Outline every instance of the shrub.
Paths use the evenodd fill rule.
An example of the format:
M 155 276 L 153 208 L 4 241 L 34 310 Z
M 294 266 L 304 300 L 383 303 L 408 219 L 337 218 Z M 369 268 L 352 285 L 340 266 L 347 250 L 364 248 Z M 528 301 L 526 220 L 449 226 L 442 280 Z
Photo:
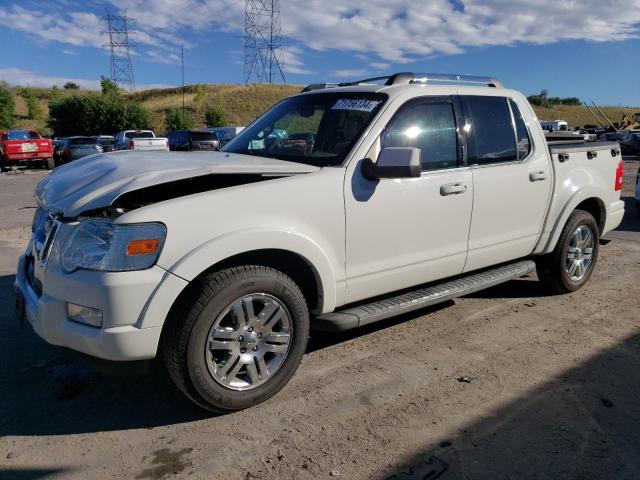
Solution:
M 113 131 L 118 131 L 131 128 L 140 129 L 145 129 L 150 128 L 151 120 L 151 115 L 149 110 L 136 102 L 129 101 L 125 103 L 124 114 L 119 127 Z
M 203 85 L 202 84 L 198 84 L 195 88 L 195 94 L 194 101 L 199 107 L 203 104 L 206 99 L 207 95 L 207 93 Z
M 52 98 L 49 103 L 49 118 L 48 125 L 58 136 L 85 135 L 115 133 L 122 130 L 136 128 L 148 128 L 150 123 L 150 112 L 139 104 L 131 101 L 121 96 L 88 93 L 63 97 Z
M 564 98 L 558 97 L 548 97 L 548 93 L 547 90 L 541 90 L 540 94 L 528 96 L 527 98 L 529 102 L 533 105 L 550 108 L 554 105 L 581 105 L 582 103 L 580 99 L 576 97 L 568 97 Z
M 15 127 L 15 122 L 14 101 L 10 90 L 5 82 L 0 82 L 0 129 L 9 129 Z
M 73 82 L 69 81 L 64 84 L 63 88 L 67 90 L 79 90 L 80 88 L 81 87 L 77 84 Z
M 116 83 L 109 79 L 103 76 L 100 76 L 101 91 L 103 95 L 112 95 L 116 96 L 120 94 L 120 89 Z
M 42 114 L 42 111 L 38 102 L 35 94 L 32 89 L 28 88 L 22 89 L 21 95 L 25 100 L 27 107 L 28 112 L 26 117 L 31 120 L 36 120 L 40 118 Z
M 166 114 L 165 121 L 165 128 L 167 132 L 178 130 L 188 130 L 194 128 L 194 121 L 193 117 L 190 113 L 183 109 L 179 107 L 173 107 L 168 110 Z
M 227 120 L 226 115 L 223 109 L 216 105 L 211 105 L 206 108 L 205 113 L 205 120 L 207 127 L 223 127 L 227 126 Z

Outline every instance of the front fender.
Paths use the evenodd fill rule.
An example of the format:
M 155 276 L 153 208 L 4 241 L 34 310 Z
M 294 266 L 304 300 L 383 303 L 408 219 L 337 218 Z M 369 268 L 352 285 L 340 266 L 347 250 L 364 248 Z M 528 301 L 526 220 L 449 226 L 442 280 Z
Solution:
M 319 305 L 319 313 L 333 311 L 339 303 L 344 302 L 344 274 L 337 274 L 340 270 L 338 265 L 334 265 L 322 248 L 310 238 L 298 232 L 288 231 L 272 231 L 260 229 L 247 229 L 216 237 L 196 247 L 172 265 L 160 265 L 173 274 L 190 282 L 209 267 L 230 257 L 252 251 L 270 249 L 285 250 L 301 256 L 314 270 L 323 293 Z
M 551 229 L 544 229 L 548 232 L 541 238 L 535 253 L 549 253 L 553 251 L 558 241 L 564 227 L 567 222 L 569 217 L 579 204 L 590 198 L 596 198 L 601 203 L 605 203 L 601 200 L 604 196 L 602 191 L 593 185 L 588 185 L 573 193 L 566 203 L 559 216 L 557 216 L 556 221 L 552 224 Z M 554 219 L 548 219 L 547 222 L 550 222 Z

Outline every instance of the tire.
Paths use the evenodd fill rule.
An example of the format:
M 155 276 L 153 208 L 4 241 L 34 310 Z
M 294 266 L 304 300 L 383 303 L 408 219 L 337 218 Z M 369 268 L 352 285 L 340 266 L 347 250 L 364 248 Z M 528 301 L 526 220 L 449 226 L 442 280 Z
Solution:
M 261 266 L 240 266 L 212 273 L 193 285 L 176 304 L 169 315 L 162 341 L 163 354 L 168 372 L 174 383 L 185 395 L 202 408 L 218 413 L 224 413 L 243 409 L 265 401 L 283 388 L 296 371 L 305 352 L 309 331 L 309 311 L 301 290 L 288 276 L 277 270 Z
M 567 293 L 579 290 L 589 280 L 597 261 L 599 249 L 599 228 L 593 216 L 588 212 L 581 210 L 575 210 L 570 216 L 562 231 L 554 251 L 537 259 L 537 272 L 540 281 L 553 292 L 560 293 Z M 581 264 L 581 268 L 573 265 L 577 263 Z M 581 240 L 589 237 L 590 241 Z M 573 260 L 569 258 L 571 253 Z M 577 254 L 581 258 L 576 258 Z
M 52 170 L 56 167 L 55 162 L 53 157 L 49 157 L 46 161 L 46 168 L 50 169 L 48 170 Z

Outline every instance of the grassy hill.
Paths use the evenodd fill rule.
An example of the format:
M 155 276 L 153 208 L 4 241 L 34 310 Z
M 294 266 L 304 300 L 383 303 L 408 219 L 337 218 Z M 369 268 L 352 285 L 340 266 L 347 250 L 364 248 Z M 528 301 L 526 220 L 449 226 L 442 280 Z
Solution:
M 302 87 L 294 85 L 275 85 L 261 84 L 247 85 L 208 84 L 186 86 L 184 98 L 185 108 L 193 114 L 198 126 L 205 126 L 203 111 L 207 105 L 218 104 L 225 110 L 230 126 L 241 126 L 246 125 L 279 100 L 299 92 Z M 182 105 L 182 88 L 167 88 L 146 90 L 128 94 L 152 112 L 152 128 L 159 133 L 164 133 L 164 120 L 166 112 L 169 108 Z M 33 89 L 37 97 L 42 110 L 42 117 L 36 121 L 27 119 L 27 108 L 24 100 L 19 93 L 21 88 L 13 88 L 19 127 L 36 128 L 47 134 L 46 120 L 48 113 L 47 104 L 53 95 L 67 95 L 84 92 L 77 91 L 42 89 Z M 549 120 L 562 119 L 568 121 L 571 126 L 597 123 L 585 107 L 556 105 L 552 108 L 534 107 L 540 120 Z M 613 122 L 618 122 L 624 113 L 640 112 L 640 108 L 602 107 L 603 110 Z

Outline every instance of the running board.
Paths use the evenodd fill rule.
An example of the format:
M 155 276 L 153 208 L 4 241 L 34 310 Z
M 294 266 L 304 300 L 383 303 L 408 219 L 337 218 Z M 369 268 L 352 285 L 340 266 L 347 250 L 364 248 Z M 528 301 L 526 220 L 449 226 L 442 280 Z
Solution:
M 524 276 L 535 271 L 535 263 L 530 260 L 524 260 L 455 279 L 439 284 L 421 288 L 392 297 L 353 307 L 321 315 L 315 318 L 312 325 L 314 329 L 322 331 L 343 331 L 355 328 L 415 310 L 463 296 Z

